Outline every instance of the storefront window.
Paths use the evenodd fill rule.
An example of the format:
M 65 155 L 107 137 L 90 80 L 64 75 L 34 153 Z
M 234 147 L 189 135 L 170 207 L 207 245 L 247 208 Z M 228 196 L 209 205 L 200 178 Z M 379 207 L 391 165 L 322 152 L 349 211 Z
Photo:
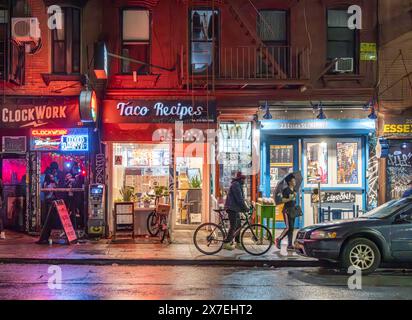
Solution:
M 202 189 L 204 176 L 203 171 L 203 157 L 176 157 L 177 196 L 176 198 L 177 204 L 177 215 L 176 213 L 177 220 L 177 224 L 200 224 L 202 221 Z
M 294 151 L 293 149 L 293 145 L 270 145 L 270 184 L 271 190 L 275 189 L 279 181 L 283 179 L 289 173 L 293 172 L 293 160 L 294 162 L 293 155 Z
M 241 123 L 221 123 L 219 133 L 219 157 L 218 155 L 220 174 L 220 187 L 221 191 L 228 192 L 232 179 L 238 171 L 240 171 L 247 176 L 251 176 L 252 162 L 252 126 L 250 122 L 245 122 Z M 251 178 L 246 180 L 245 189 L 245 195 L 247 199 L 250 199 L 251 191 Z
M 342 143 L 338 142 L 337 145 L 337 180 L 338 184 L 358 184 L 358 143 L 354 142 L 346 143 L 347 142 Z
M 320 182 L 322 184 L 328 184 L 328 146 L 326 142 L 321 142 L 319 143 L 307 143 L 307 152 L 306 156 L 307 162 L 307 184 L 315 184 Z
M 125 188 L 132 188 L 133 192 L 133 200 L 137 201 L 139 206 L 143 206 L 149 195 L 153 195 L 155 187 L 160 186 L 169 187 L 169 169 L 170 153 L 168 144 L 144 144 L 122 143 L 113 143 L 113 158 L 114 162 L 113 177 L 113 201 L 123 201 L 122 193 Z M 152 199 L 150 204 L 154 205 L 154 199 Z
M 3 159 L 2 164 L 2 179 L 3 184 L 8 185 L 12 185 L 25 184 L 26 180 L 26 169 L 27 163 L 25 159 Z

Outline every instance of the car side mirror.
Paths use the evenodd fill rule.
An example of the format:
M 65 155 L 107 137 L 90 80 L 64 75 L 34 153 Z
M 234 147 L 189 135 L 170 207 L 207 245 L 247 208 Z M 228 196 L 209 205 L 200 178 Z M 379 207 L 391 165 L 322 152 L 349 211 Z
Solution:
M 395 223 L 412 223 L 412 214 L 410 213 L 403 213 L 399 215 L 398 215 L 396 219 L 395 218 Z

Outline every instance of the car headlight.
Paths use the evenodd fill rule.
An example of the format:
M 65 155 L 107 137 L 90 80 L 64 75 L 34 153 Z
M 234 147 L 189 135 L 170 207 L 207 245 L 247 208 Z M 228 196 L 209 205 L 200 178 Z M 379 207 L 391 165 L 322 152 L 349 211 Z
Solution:
M 335 239 L 337 236 L 336 232 L 320 231 L 315 231 L 311 233 L 310 238 L 311 239 L 317 240 L 328 239 Z

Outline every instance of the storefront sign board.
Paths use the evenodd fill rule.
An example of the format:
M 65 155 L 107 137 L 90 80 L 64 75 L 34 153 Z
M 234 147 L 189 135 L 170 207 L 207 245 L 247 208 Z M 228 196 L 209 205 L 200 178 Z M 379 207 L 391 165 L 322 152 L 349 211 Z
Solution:
M 201 100 L 197 101 L 187 100 L 126 100 L 122 101 L 116 100 L 106 100 L 103 104 L 103 123 L 172 123 L 177 121 L 181 121 L 185 123 L 211 123 L 216 122 L 216 102 Z
M 71 97 L 69 98 L 25 98 L 12 100 L 8 100 L 2 108 L 0 114 L 0 128 L 34 128 L 56 126 L 54 127 L 69 126 L 77 126 L 80 121 L 79 106 L 78 97 Z
M 325 193 L 321 193 L 322 197 L 322 203 L 355 203 L 356 197 L 356 193 L 352 192 L 323 192 Z
M 383 132 L 384 135 L 412 135 L 412 117 L 410 114 L 409 116 L 399 117 L 387 117 L 384 119 Z
M 56 209 L 65 232 L 69 242 L 70 243 L 76 240 L 77 238 L 76 234 L 71 221 L 67 208 L 64 201 L 62 200 L 58 200 L 54 202 L 56 207 Z

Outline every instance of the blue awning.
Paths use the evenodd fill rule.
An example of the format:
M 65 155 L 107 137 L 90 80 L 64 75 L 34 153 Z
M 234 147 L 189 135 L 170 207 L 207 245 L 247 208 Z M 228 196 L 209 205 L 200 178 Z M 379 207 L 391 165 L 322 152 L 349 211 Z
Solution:
M 340 120 L 332 119 L 321 120 L 315 119 L 307 119 L 303 120 L 261 120 L 261 130 L 262 134 L 273 135 L 299 136 L 328 135 L 365 135 L 375 131 L 376 129 L 376 125 L 374 120 L 366 119 L 344 119 Z

